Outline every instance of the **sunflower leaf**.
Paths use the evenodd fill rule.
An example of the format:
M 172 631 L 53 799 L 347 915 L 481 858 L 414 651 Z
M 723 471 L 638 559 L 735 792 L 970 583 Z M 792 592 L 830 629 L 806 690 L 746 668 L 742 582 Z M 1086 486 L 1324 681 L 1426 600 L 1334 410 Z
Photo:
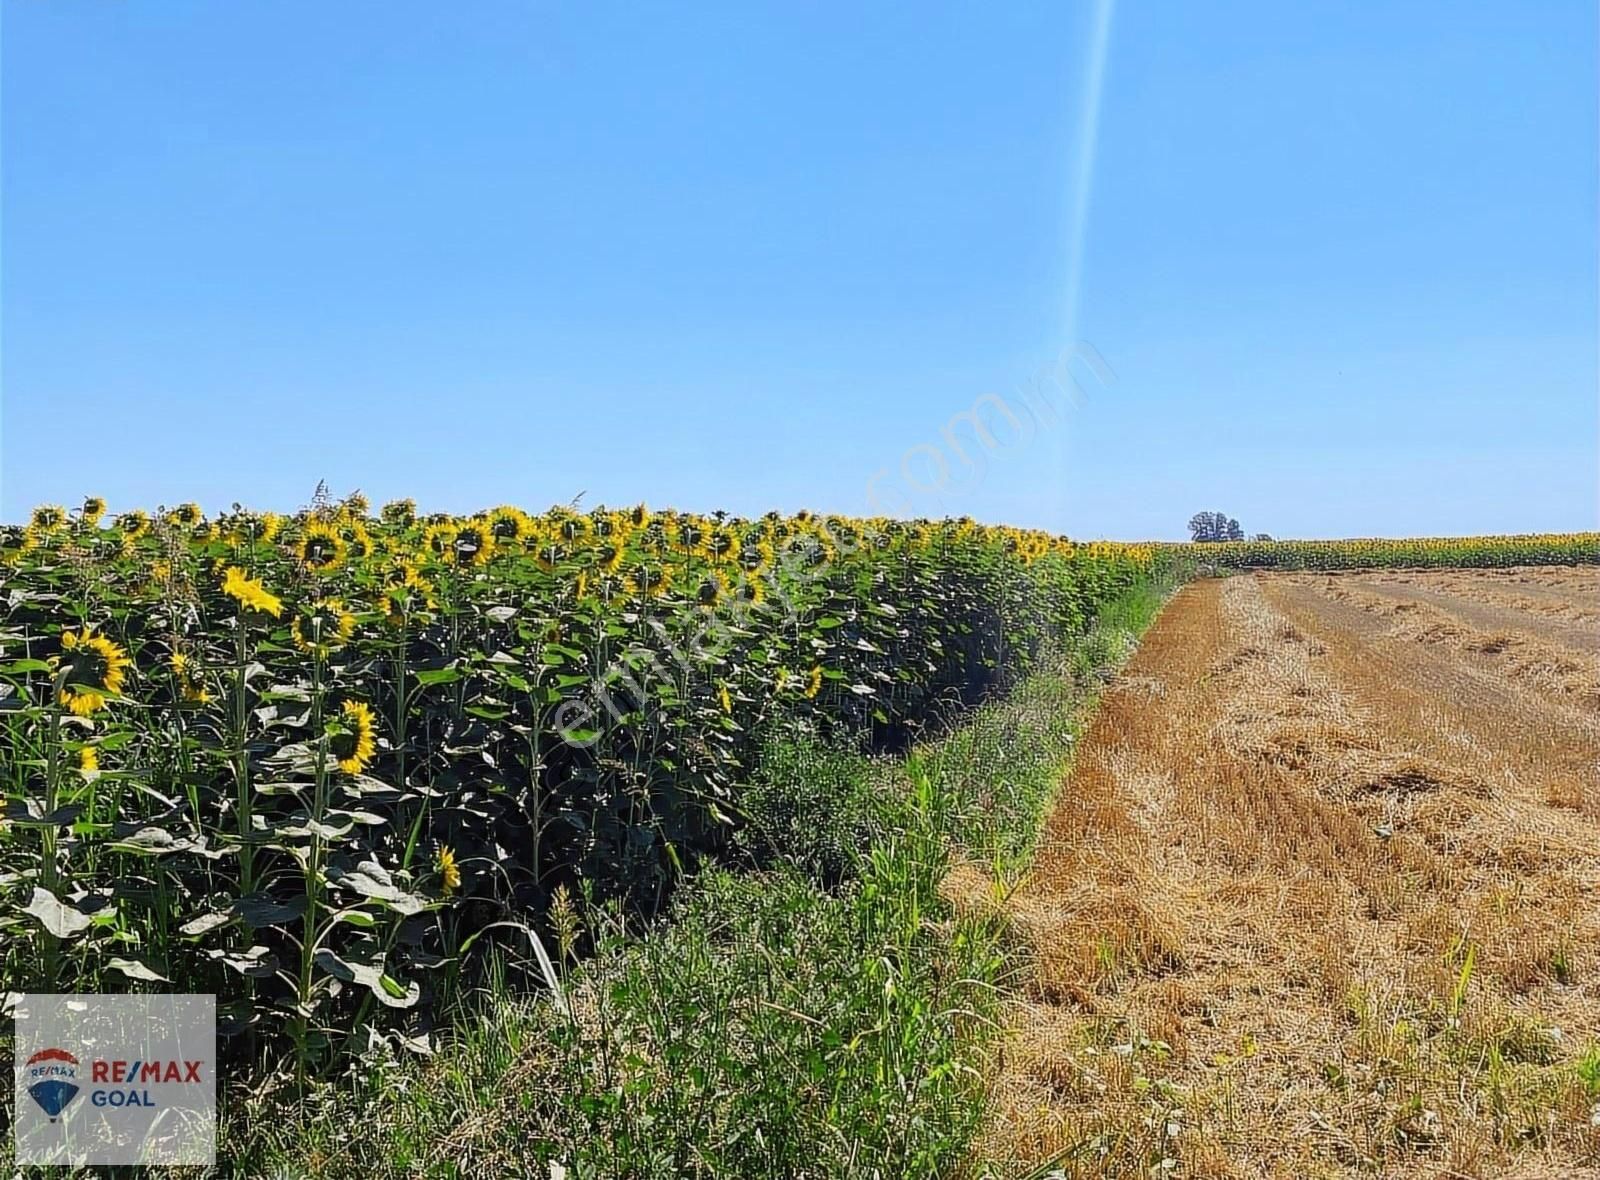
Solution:
M 80 933 L 91 924 L 92 919 L 72 906 L 62 901 L 50 892 L 38 886 L 34 886 L 31 901 L 22 911 L 32 916 L 51 934 L 60 939 L 69 939 Z

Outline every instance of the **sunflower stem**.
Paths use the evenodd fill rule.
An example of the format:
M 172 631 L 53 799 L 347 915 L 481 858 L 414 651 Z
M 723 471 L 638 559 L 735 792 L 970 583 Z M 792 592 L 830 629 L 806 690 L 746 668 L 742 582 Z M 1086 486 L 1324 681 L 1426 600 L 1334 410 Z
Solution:
M 301 961 L 297 1000 L 296 1033 L 297 1064 L 300 1083 L 304 1085 L 306 1078 L 308 1028 L 314 973 L 314 958 L 319 937 L 320 881 L 323 849 L 322 825 L 326 806 L 327 758 L 327 740 L 323 731 L 324 697 L 321 615 L 313 619 L 313 664 L 312 731 L 316 736 L 314 743 L 314 788 L 310 820 L 311 840 L 305 863 L 305 912 L 302 927 Z

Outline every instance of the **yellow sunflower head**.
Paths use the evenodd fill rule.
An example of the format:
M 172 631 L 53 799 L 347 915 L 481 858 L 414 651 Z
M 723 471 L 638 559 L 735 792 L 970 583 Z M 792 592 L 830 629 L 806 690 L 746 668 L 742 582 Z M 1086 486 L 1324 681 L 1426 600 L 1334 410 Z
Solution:
M 79 771 L 87 776 L 97 773 L 100 769 L 100 765 L 97 750 L 93 745 L 83 745 L 79 751 Z
M 105 513 L 107 506 L 105 501 L 102 497 L 94 496 L 85 497 L 80 513 L 80 519 L 89 526 L 96 526 Z
M 721 580 L 714 574 L 710 574 L 701 580 L 696 590 L 696 604 L 703 609 L 712 610 L 722 601 L 724 590 Z
M 347 700 L 342 703 L 339 715 L 328 723 L 329 746 L 341 771 L 352 775 L 359 774 L 369 765 L 376 753 L 373 712 L 365 703 Z
M 363 493 L 357 491 L 350 494 L 343 502 L 341 506 L 344 513 L 352 518 L 363 518 L 367 516 L 370 510 L 370 501 Z
M 61 653 L 53 661 L 61 682 L 59 702 L 76 715 L 88 717 L 105 706 L 108 698 L 120 695 L 130 661 L 125 651 L 113 641 L 85 626 L 79 631 L 65 630 L 61 636 Z
M 372 551 L 373 545 L 371 536 L 364 522 L 358 519 L 350 519 L 342 523 L 338 533 L 345 544 L 347 559 L 358 562 L 366 558 Z
M 720 564 L 732 562 L 737 559 L 741 547 L 739 538 L 732 528 L 718 527 L 709 532 L 704 543 L 705 552 L 712 561 Z
M 141 510 L 132 510 L 119 514 L 114 520 L 114 527 L 130 539 L 137 539 L 148 531 L 150 524 L 149 516 Z
M 222 592 L 237 602 L 241 613 L 256 611 L 278 618 L 282 612 L 282 600 L 266 590 L 260 580 L 250 577 L 237 567 L 228 566 L 223 569 Z
M 627 585 L 630 592 L 639 597 L 656 597 L 666 594 L 671 588 L 671 575 L 661 563 L 643 562 L 634 567 L 627 577 Z
M 563 512 L 556 522 L 555 533 L 562 540 L 570 544 L 582 541 L 591 535 L 592 529 L 590 518 L 571 512 Z
M 440 877 L 441 890 L 446 895 L 450 894 L 460 887 L 462 879 L 460 869 L 453 851 L 449 846 L 441 846 L 436 854 L 435 867 Z
M 547 573 L 555 573 L 568 556 L 568 552 L 565 546 L 552 541 L 546 540 L 541 543 L 534 549 L 533 554 L 536 564 Z
M 450 560 L 457 566 L 471 568 L 480 567 L 487 564 L 494 554 L 495 542 L 489 526 L 485 521 L 469 520 L 457 529 L 452 540 Z
M 302 563 L 312 572 L 321 574 L 331 572 L 341 564 L 346 554 L 346 542 L 337 529 L 325 522 L 314 520 L 306 523 L 297 550 L 297 555 Z
M 455 526 L 448 522 L 435 522 L 427 527 L 423 535 L 422 552 L 427 559 L 442 562 L 447 562 L 453 559 L 454 550 Z
M 231 536 L 236 543 L 268 543 L 276 536 L 281 526 L 282 518 L 273 512 L 257 513 L 245 512 L 239 514 L 232 525 Z
M 385 584 L 390 587 L 402 587 L 418 589 L 426 592 L 432 589 L 431 583 L 425 578 L 416 562 L 404 557 L 396 557 L 384 574 Z
M 740 604 L 746 607 L 757 607 L 762 605 L 766 598 L 766 589 L 764 580 L 760 576 L 746 575 L 737 584 L 734 591 L 734 599 Z
M 502 546 L 518 546 L 533 532 L 533 521 L 524 511 L 510 505 L 497 508 L 489 516 L 488 521 L 491 534 L 496 544 Z
M 408 498 L 389 501 L 381 508 L 381 518 L 386 524 L 401 528 L 407 528 L 416 521 L 417 508 L 415 500 Z
M 63 527 L 67 520 L 67 512 L 59 505 L 41 505 L 33 509 L 30 518 L 30 528 L 38 532 L 47 533 Z
M 204 684 L 203 678 L 191 659 L 185 653 L 174 651 L 169 658 L 169 664 L 171 668 L 179 697 L 185 702 L 192 704 L 206 704 L 212 699 Z
M 809 699 L 813 699 L 819 695 L 823 685 L 823 669 L 819 666 L 813 666 L 808 673 L 804 691 L 804 695 Z
M 775 559 L 775 549 L 772 543 L 762 536 L 758 535 L 746 541 L 738 553 L 738 566 L 748 574 L 755 574 L 766 570 Z
M 291 625 L 292 640 L 302 651 L 325 658 L 348 642 L 354 633 L 356 620 L 339 599 L 322 599 L 296 613 Z
M 705 545 L 710 532 L 701 521 L 694 517 L 686 515 L 679 520 L 672 530 L 672 539 L 675 547 L 686 554 L 705 555 Z
M 186 502 L 171 510 L 167 515 L 167 519 L 170 523 L 184 527 L 191 528 L 199 524 L 204 518 L 203 513 L 198 504 L 191 502 Z

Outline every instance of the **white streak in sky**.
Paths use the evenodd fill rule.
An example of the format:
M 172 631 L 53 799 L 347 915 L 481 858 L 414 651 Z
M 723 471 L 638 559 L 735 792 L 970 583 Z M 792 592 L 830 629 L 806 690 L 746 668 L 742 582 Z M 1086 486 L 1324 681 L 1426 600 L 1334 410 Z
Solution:
M 1107 49 L 1115 0 L 1094 0 L 1094 11 L 1077 140 L 1078 150 L 1072 185 L 1072 200 L 1067 241 L 1069 250 L 1064 323 L 1064 344 L 1069 347 L 1077 341 L 1079 302 L 1088 215 L 1092 188 Z

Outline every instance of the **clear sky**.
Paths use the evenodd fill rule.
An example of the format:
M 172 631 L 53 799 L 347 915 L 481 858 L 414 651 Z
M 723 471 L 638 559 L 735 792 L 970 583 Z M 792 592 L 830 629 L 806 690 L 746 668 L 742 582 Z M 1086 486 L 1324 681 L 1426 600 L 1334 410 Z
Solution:
M 1596 527 L 1596 15 L 1592 0 L 1490 4 L 1134 1 L 1022 5 L 375 3 L 1 0 L 0 515 L 99 492 L 116 508 L 183 501 L 292 509 L 318 482 L 449 510 L 564 501 L 963 514 L 1091 536 L 1178 537 L 1194 510 L 1216 508 L 1280 537 L 1586 529 Z M 1077 339 L 1080 392 L 1066 403 L 1059 357 Z M 955 416 L 976 406 L 996 425 L 991 447 Z M 1026 389 L 1055 409 L 1024 416 Z

